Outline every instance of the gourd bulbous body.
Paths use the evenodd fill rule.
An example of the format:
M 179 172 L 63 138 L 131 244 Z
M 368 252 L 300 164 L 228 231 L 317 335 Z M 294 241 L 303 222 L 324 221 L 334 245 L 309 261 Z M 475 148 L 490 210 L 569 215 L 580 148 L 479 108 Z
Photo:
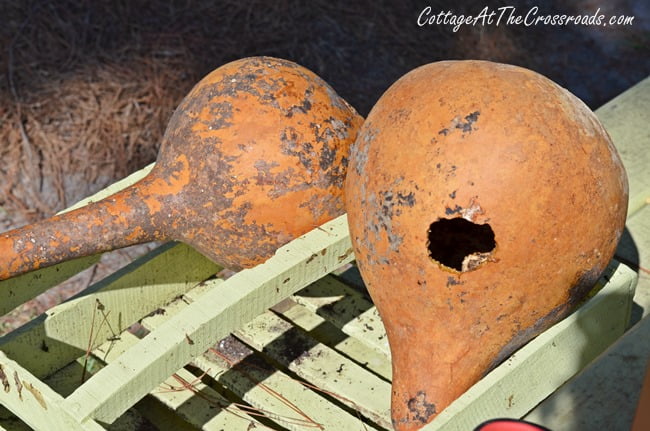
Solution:
M 352 241 L 360 272 L 386 326 L 393 362 L 392 417 L 397 431 L 419 429 L 518 347 L 566 315 L 596 282 L 610 260 L 625 226 L 628 188 L 626 174 L 610 138 L 593 113 L 576 97 L 540 74 L 518 67 L 482 61 L 445 61 L 422 66 L 403 76 L 384 93 L 368 116 L 353 147 L 346 185 L 346 203 Z

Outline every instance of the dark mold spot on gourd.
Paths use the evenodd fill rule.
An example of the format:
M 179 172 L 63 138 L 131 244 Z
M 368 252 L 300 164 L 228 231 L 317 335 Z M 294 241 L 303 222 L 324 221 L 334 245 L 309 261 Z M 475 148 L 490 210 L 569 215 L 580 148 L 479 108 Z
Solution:
M 412 192 L 407 193 L 409 194 L 403 194 L 405 193 L 398 192 L 397 196 L 398 198 L 397 205 L 401 206 L 405 206 L 412 207 L 415 205 L 415 200 L 414 193 Z
M 604 268 L 595 267 L 587 271 L 577 274 L 573 283 L 569 291 L 568 307 L 573 308 L 581 300 L 582 300 L 589 291 L 594 287 L 604 270 Z
M 305 94 L 301 104 L 292 106 L 284 112 L 286 117 L 291 118 L 295 113 L 299 113 L 306 114 L 308 113 L 312 106 L 311 99 L 313 95 L 313 89 L 314 88 L 310 87 L 305 90 Z
M 410 414 L 409 421 L 416 421 L 425 424 L 429 421 L 431 417 L 437 413 L 435 404 L 427 402 L 427 394 L 423 391 L 418 391 L 416 396 L 408 400 L 407 405 Z
M 371 207 L 379 209 L 376 213 L 376 220 L 369 220 L 368 227 L 365 232 L 367 236 L 370 232 L 374 232 L 375 238 L 379 239 L 381 236 L 381 232 L 385 232 L 389 243 L 389 247 L 391 251 L 397 251 L 404 238 L 393 231 L 392 223 L 393 217 L 401 215 L 401 207 L 411 207 L 415 204 L 416 200 L 414 192 L 396 192 L 389 190 L 387 191 L 379 192 L 379 196 L 373 194 L 368 197 L 367 204 Z M 386 262 L 388 261 L 384 255 L 376 260 L 380 262 Z M 369 244 L 372 242 L 366 240 L 365 242 Z
M 379 133 L 379 129 L 373 128 L 371 124 L 367 122 L 363 126 L 366 130 L 362 133 L 358 134 L 360 135 L 352 145 L 350 154 L 354 156 L 355 163 L 354 167 L 357 174 L 360 175 L 364 175 L 370 149 L 370 145 L 371 143 Z
M 322 170 L 326 170 L 330 168 L 333 164 L 335 162 L 337 153 L 335 148 L 331 148 L 326 144 L 324 144 L 320 156 L 319 165 Z
M 449 216 L 452 215 L 457 214 L 462 212 L 463 208 L 458 205 L 455 205 L 455 207 L 453 209 L 449 207 L 446 207 L 445 210 L 445 215 Z
M 280 136 L 280 139 L 282 143 L 281 152 L 284 154 L 297 157 L 302 166 L 307 170 L 311 170 L 313 166 L 313 160 L 316 156 L 316 154 L 312 143 L 308 141 L 304 141 L 300 142 L 303 138 L 293 127 L 289 126 L 283 129 Z
M 447 136 L 450 134 L 453 129 L 461 130 L 462 133 L 469 133 L 476 130 L 474 125 L 478 120 L 480 113 L 479 111 L 475 111 L 465 116 L 463 121 L 460 116 L 457 116 L 452 119 L 450 126 L 442 129 L 438 133 L 438 135 Z
M 228 121 L 232 119 L 233 113 L 233 105 L 229 102 L 220 102 L 210 104 L 210 111 L 211 121 L 207 124 L 210 129 L 217 129 L 226 128 L 232 126 L 232 122 Z
M 480 114 L 479 110 L 474 112 L 464 117 L 465 121 L 465 122 L 460 121 L 454 126 L 458 129 L 460 129 L 465 133 L 472 132 L 470 131 L 474 130 L 472 126 L 478 119 L 478 117 Z

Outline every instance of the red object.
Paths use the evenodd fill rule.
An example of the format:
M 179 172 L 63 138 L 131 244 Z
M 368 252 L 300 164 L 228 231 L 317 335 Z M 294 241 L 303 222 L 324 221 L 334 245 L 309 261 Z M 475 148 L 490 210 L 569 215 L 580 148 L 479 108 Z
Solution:
M 474 431 L 551 431 L 544 427 L 524 421 L 512 419 L 495 419 L 484 423 L 478 426 Z

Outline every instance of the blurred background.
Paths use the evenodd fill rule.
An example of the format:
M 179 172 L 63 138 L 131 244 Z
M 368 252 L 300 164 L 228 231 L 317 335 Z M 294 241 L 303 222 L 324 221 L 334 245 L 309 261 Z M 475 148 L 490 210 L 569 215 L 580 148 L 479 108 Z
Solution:
M 318 73 L 364 116 L 392 81 L 421 64 L 447 59 L 483 59 L 520 65 L 542 73 L 574 93 L 595 109 L 650 74 L 650 2 L 639 0 L 458 1 L 320 0 L 233 0 L 211 1 L 185 0 L 117 1 L 63 0 L 0 0 L 0 223 L 0 232 L 49 216 L 153 161 L 168 119 L 185 93 L 205 74 L 228 61 L 251 55 L 267 55 L 290 59 Z M 584 15 L 633 16 L 632 26 L 559 26 L 490 25 L 462 26 L 456 33 L 450 25 L 417 26 L 418 17 L 427 5 L 433 14 L 449 11 L 456 15 L 477 15 L 488 3 L 491 10 L 512 5 L 520 15 L 537 6 L 541 15 Z

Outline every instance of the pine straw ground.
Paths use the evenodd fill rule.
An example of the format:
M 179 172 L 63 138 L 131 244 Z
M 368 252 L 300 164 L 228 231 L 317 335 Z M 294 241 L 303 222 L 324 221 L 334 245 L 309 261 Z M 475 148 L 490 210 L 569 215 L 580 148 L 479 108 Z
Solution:
M 392 81 L 418 65 L 442 59 L 479 58 L 522 65 L 543 73 L 572 90 L 594 108 L 650 74 L 648 11 L 640 2 L 621 0 L 600 3 L 595 0 L 554 1 L 539 5 L 532 1 L 496 2 L 492 8 L 514 4 L 523 12 L 536 5 L 545 13 L 593 13 L 599 6 L 602 13 L 635 15 L 635 25 L 626 28 L 487 26 L 465 27 L 455 34 L 447 25 L 417 27 L 416 18 L 427 3 L 435 11 L 453 10 L 456 14 L 476 14 L 485 6 L 483 1 L 456 2 L 436 0 L 429 2 L 413 1 L 363 0 L 348 2 L 330 0 L 182 1 L 0 0 L 0 126 L 0 232 L 46 217 L 153 161 L 167 121 L 177 103 L 201 76 L 225 62 L 251 55 L 270 55 L 294 60 L 317 72 L 364 115 Z M 141 247 L 111 254 L 99 266 L 79 275 L 63 288 L 50 291 L 1 320 L 6 332 L 144 251 Z

